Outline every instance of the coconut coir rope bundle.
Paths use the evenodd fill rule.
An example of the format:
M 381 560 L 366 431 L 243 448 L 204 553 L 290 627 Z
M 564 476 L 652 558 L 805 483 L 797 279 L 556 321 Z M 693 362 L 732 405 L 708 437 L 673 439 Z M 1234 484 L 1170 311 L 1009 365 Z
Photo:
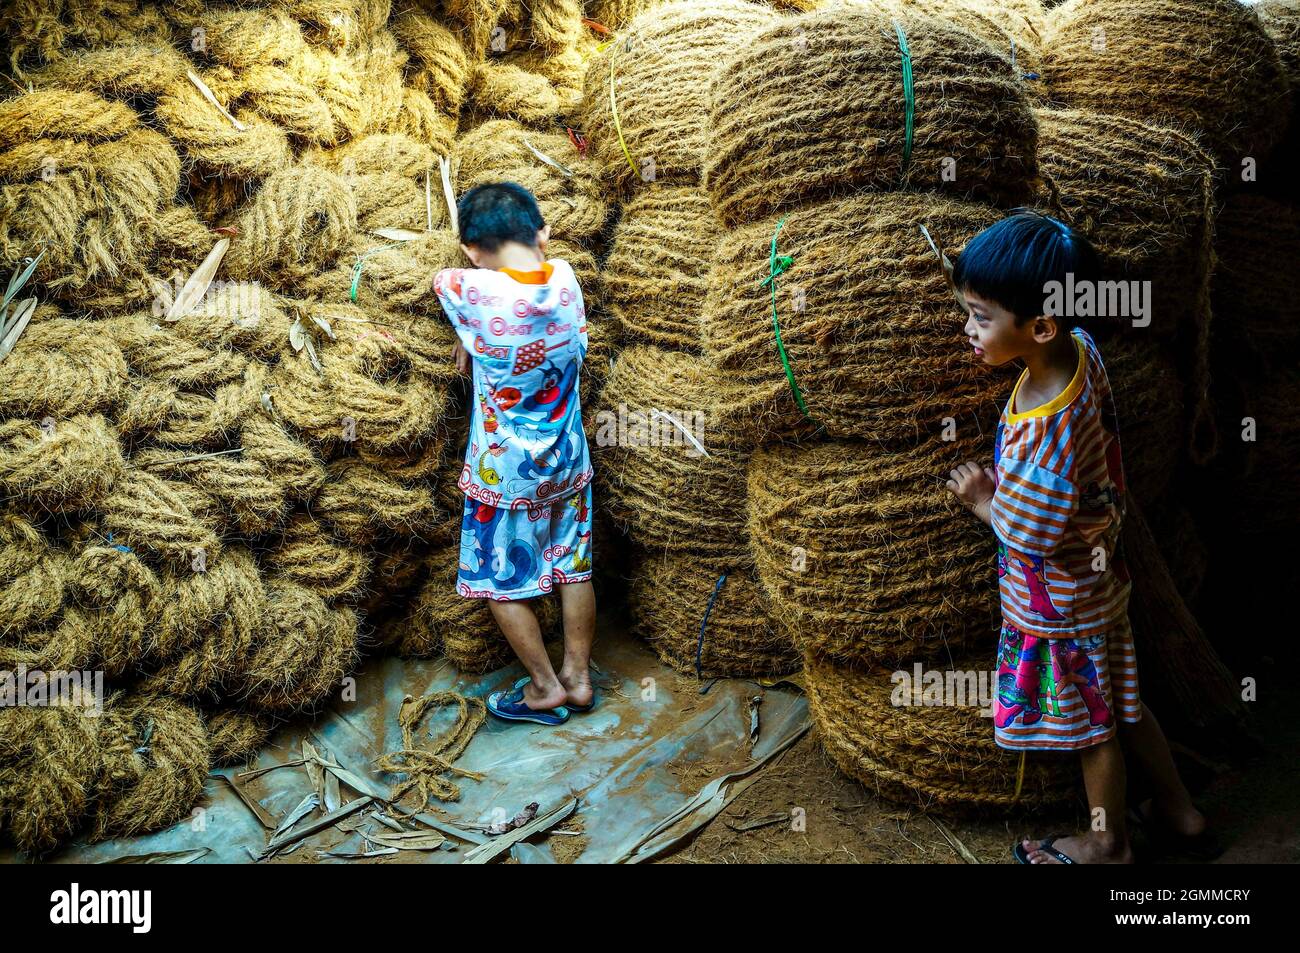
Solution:
M 720 228 L 712 212 L 707 195 L 697 186 L 655 185 L 638 192 L 625 207 L 613 235 L 611 251 L 604 264 L 605 302 L 626 340 L 647 342 L 661 347 L 699 353 L 701 333 L 695 304 L 706 297 L 709 264 Z
M 896 684 L 889 669 L 850 670 L 811 656 L 804 659 L 810 711 L 825 749 L 842 770 L 876 793 L 898 803 L 949 813 L 1001 811 L 1016 807 L 1032 810 L 1067 804 L 1074 796 L 1075 772 L 1062 759 L 1026 758 L 1023 781 L 1018 783 L 1019 757 L 995 745 L 991 720 L 981 715 L 977 694 L 965 708 L 952 705 L 893 705 Z M 991 677 L 992 648 L 986 655 L 965 658 L 965 669 L 952 668 L 964 685 L 969 672 Z
M 1281 137 L 1292 100 L 1276 49 L 1253 10 L 1233 0 L 1071 0 L 1051 12 L 1042 50 L 1042 63 L 1053 100 L 1059 104 L 1161 122 L 1200 132 L 1219 161 L 1229 170 L 1240 170 L 1243 158 L 1263 159 Z M 1122 69 L 1127 81 L 1116 83 L 1116 68 Z
M 276 726 L 276 719 L 260 713 L 228 708 L 216 711 L 207 717 L 206 726 L 213 767 L 249 763 L 267 743 Z
M 611 448 L 630 431 L 639 439 L 638 421 L 626 417 L 620 434 L 619 407 L 648 415 L 656 409 L 673 415 L 691 431 L 710 453 L 716 448 L 739 449 L 749 446 L 745 424 L 764 410 L 750 392 L 722 376 L 710 362 L 695 355 L 636 344 L 619 351 L 599 401 L 588 405 L 600 411 L 585 422 L 590 444 L 596 448 Z M 644 435 L 647 441 L 668 433 L 674 441 L 686 441 L 675 425 L 656 417 L 653 423 L 646 417 Z M 688 419 L 684 414 L 700 414 Z
M 128 377 L 127 364 L 113 337 L 99 324 L 63 318 L 55 306 L 42 304 L 38 306 L 18 345 L 0 364 L 0 416 L 23 416 L 39 419 L 46 415 L 60 418 L 106 410 L 117 405 Z
M 755 452 L 748 471 L 748 521 L 759 577 L 772 600 L 774 615 L 802 651 L 858 666 L 901 664 L 916 659 L 947 660 L 982 645 L 992 645 L 996 634 L 995 546 L 986 530 L 955 502 L 943 485 L 947 472 L 962 461 L 990 458 L 993 433 L 969 428 L 954 440 L 931 439 L 894 453 L 871 443 L 829 442 L 792 449 L 774 447 Z
M 0 832 L 7 833 L 23 852 L 33 855 L 44 853 L 74 835 L 92 806 L 103 761 L 99 733 L 103 717 L 89 714 L 82 706 L 55 706 L 41 707 L 0 707 Z
M 683 550 L 645 550 L 634 559 L 628 597 L 634 633 L 648 642 L 662 661 L 683 673 L 695 673 L 697 654 L 700 658 L 699 673 L 702 677 L 771 676 L 795 671 L 799 659 L 791 643 L 772 618 L 771 609 L 747 557 L 724 558 Z
M 1218 260 L 1214 275 L 1213 296 L 1216 321 L 1225 322 L 1232 334 L 1246 333 L 1260 350 L 1279 363 L 1300 350 L 1300 303 L 1295 295 L 1287 262 L 1300 261 L 1300 209 L 1259 195 L 1231 195 L 1225 202 L 1216 223 L 1215 248 Z
M 1001 215 L 992 208 L 921 193 L 871 193 L 799 209 L 781 220 L 761 219 L 720 236 L 702 316 L 705 352 L 737 391 L 743 387 L 764 412 L 738 425 L 752 441 L 808 432 L 819 424 L 831 435 L 883 440 L 912 440 L 938 431 L 950 417 L 961 427 L 1002 403 L 1011 382 L 1006 370 L 991 370 L 977 363 L 963 339 L 964 316 L 921 226 L 950 254 Z M 785 372 L 773 325 L 774 308 L 790 373 Z M 774 234 L 778 271 L 774 303 L 771 276 Z M 801 410 L 789 377 L 793 377 L 807 412 Z
M 162 696 L 118 698 L 106 707 L 98 738 L 103 767 L 100 802 L 94 814 L 92 839 L 129 836 L 166 827 L 186 815 L 199 798 L 210 766 L 210 750 L 203 720 L 195 709 Z
M 700 2 L 671 2 L 652 7 L 628 24 L 623 36 L 592 58 L 586 76 L 579 120 L 589 143 L 589 154 L 603 168 L 612 192 L 622 194 L 649 181 L 688 183 L 698 180 L 707 152 L 708 117 L 706 80 L 724 57 L 747 43 L 750 35 L 773 21 L 776 15 L 769 9 L 739 0 L 704 0 Z
M 353 459 L 343 459 L 327 465 L 328 479 L 315 500 L 313 512 L 333 529 L 340 538 L 354 544 L 365 546 L 390 536 L 421 536 L 436 524 L 438 516 L 429 488 L 418 483 L 409 487 L 391 480 L 383 471 Z
M 977 37 L 933 19 L 868 8 L 837 7 L 779 21 L 750 40 L 716 72 L 710 92 L 710 129 L 703 176 L 720 219 L 732 227 L 775 211 L 862 190 L 922 190 L 1016 206 L 1028 198 L 1034 174 L 1037 130 L 1030 104 L 1006 57 Z M 904 118 L 904 77 L 895 22 L 902 26 L 910 53 L 915 125 L 909 139 Z M 857 146 L 865 136 L 873 143 L 870 149 Z
M 358 618 L 352 609 L 345 607 L 330 608 L 322 598 L 310 589 L 287 580 L 270 577 L 266 583 L 267 614 L 260 644 L 244 659 L 238 675 L 239 685 L 233 694 L 246 704 L 261 710 L 290 712 L 311 710 L 343 687 L 343 678 L 353 670 L 358 658 Z
M 1182 386 L 1178 375 L 1176 361 L 1160 343 L 1145 337 L 1140 329 L 1131 329 L 1099 343 L 1115 403 L 1119 426 L 1125 476 L 1128 487 L 1143 500 L 1160 500 L 1172 485 L 1179 466 L 1190 447 Z
M 749 450 L 729 448 L 715 440 L 717 426 L 710 394 L 688 394 L 674 388 L 672 383 L 703 363 L 698 359 L 642 347 L 623 351 L 601 396 L 592 445 L 599 457 L 597 472 L 607 496 L 607 509 L 637 542 L 652 548 L 733 557 L 746 552 L 743 478 L 749 457 Z
M 1043 108 L 1036 111 L 1040 126 L 1038 203 L 1090 238 L 1112 278 L 1153 280 L 1152 332 L 1168 337 L 1180 332 L 1197 341 L 1203 340 L 1201 325 L 1208 326 L 1207 301 L 1204 296 L 1214 264 L 1210 245 L 1215 213 L 1214 182 L 1218 171 L 1214 159 L 1192 138 L 1171 128 L 1128 117 L 1081 110 Z
M 122 473 L 124 464 L 116 433 L 101 415 L 80 415 L 59 421 L 47 418 L 43 426 L 26 419 L 0 420 L 0 495 L 8 500 L 21 499 L 41 510 L 55 511 L 92 509 L 102 500 Z
M 469 55 L 460 37 L 436 16 L 417 7 L 409 7 L 395 12 L 388 25 L 397 41 L 411 58 L 405 82 L 426 93 L 439 109 L 450 115 L 458 113 L 463 102 L 470 69 Z
M 264 554 L 261 566 L 287 580 L 311 590 L 330 603 L 355 601 L 366 593 L 371 564 L 371 557 L 364 549 L 339 541 L 317 520 L 305 514 L 295 514 L 284 529 L 281 540 Z

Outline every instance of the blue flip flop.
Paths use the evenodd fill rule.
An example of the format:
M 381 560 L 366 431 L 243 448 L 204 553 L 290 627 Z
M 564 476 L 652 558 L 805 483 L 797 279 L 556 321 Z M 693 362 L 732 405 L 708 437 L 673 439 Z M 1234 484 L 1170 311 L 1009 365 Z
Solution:
M 561 725 L 569 719 L 569 710 L 562 705 L 552 709 L 534 710 L 524 703 L 521 692 L 512 692 L 498 691 L 490 694 L 487 699 L 486 706 L 489 712 L 499 718 L 512 721 L 525 721 L 550 726 Z
M 571 713 L 585 713 L 589 712 L 594 708 L 595 702 L 595 692 L 593 688 L 593 701 L 584 706 L 580 706 L 569 704 L 562 706 Z M 515 682 L 513 688 L 514 692 L 520 693 L 520 697 L 522 697 L 522 688 L 531 681 L 531 676 L 524 676 Z

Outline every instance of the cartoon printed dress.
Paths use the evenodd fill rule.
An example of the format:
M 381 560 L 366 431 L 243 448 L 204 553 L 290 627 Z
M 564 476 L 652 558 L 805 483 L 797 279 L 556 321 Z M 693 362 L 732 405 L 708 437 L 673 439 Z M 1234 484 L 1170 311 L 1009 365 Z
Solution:
M 447 269 L 435 277 L 435 292 L 473 363 L 471 428 L 458 486 L 466 495 L 458 589 L 465 597 L 526 598 L 549 592 L 554 584 L 589 578 L 591 569 L 591 464 L 581 416 L 578 377 L 587 349 L 586 315 L 581 292 L 568 262 L 551 258 L 536 272 L 478 269 Z

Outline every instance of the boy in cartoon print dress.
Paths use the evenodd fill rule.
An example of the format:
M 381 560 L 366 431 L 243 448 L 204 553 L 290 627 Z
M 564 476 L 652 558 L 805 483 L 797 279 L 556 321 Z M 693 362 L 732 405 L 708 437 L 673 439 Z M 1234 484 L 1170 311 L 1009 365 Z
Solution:
M 554 725 L 593 705 L 589 660 L 595 625 L 591 548 L 592 468 L 582 424 L 578 377 L 588 346 L 584 300 L 571 266 L 565 260 L 544 258 L 549 233 L 533 195 L 517 183 L 476 185 L 457 202 L 462 248 L 474 267 L 445 269 L 434 278 L 434 290 L 459 339 L 454 355 L 459 370 L 472 376 L 471 425 L 459 486 L 465 494 L 457 588 L 462 597 L 487 599 L 497 623 L 529 675 L 511 689 L 489 695 L 488 710 L 504 719 Z M 558 673 L 547 655 L 536 615 L 529 601 L 553 592 L 559 593 L 564 618 L 565 656 Z

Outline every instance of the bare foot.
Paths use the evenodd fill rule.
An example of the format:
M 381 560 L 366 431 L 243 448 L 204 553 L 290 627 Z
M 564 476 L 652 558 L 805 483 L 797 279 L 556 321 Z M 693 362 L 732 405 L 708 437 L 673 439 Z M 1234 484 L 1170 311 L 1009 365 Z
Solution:
M 564 686 L 557 680 L 546 686 L 539 687 L 535 679 L 527 683 L 523 689 L 523 700 L 527 707 L 534 710 L 543 710 L 552 709 L 566 704 L 566 692 Z
M 567 703 L 580 707 L 584 707 L 590 704 L 594 697 L 594 690 L 591 681 L 589 667 L 577 672 L 572 672 L 566 669 L 562 668 L 558 674 L 558 679 L 566 693 Z
M 1069 857 L 1078 864 L 1129 864 L 1133 862 L 1132 852 L 1127 844 L 1118 845 L 1113 842 L 1106 842 L 1097 837 L 1086 835 L 1074 835 L 1056 839 L 1051 845 L 1057 850 Z M 1059 860 L 1046 851 L 1041 849 L 1041 842 L 1024 839 L 1022 843 L 1031 864 L 1062 864 Z
M 1205 831 L 1207 824 L 1206 818 L 1195 808 L 1189 800 L 1173 804 L 1166 804 L 1150 799 L 1139 805 L 1138 814 L 1146 821 L 1155 820 L 1174 833 L 1186 837 L 1195 837 Z

